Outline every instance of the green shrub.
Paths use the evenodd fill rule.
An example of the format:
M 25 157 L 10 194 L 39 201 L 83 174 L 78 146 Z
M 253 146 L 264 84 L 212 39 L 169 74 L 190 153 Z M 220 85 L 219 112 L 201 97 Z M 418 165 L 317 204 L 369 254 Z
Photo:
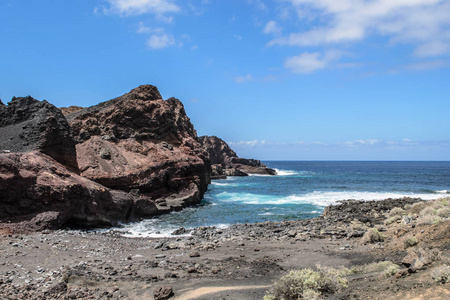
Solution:
M 443 265 L 443 266 L 433 269 L 431 273 L 432 278 L 437 282 L 444 284 L 449 283 L 450 281 L 450 266 L 448 265 Z
M 372 228 L 368 230 L 367 230 L 365 234 L 363 236 L 361 240 L 361 243 L 373 243 L 380 242 L 384 241 L 385 237 L 384 235 L 379 232 L 376 228 Z
M 404 242 L 405 248 L 408 248 L 414 246 L 418 244 L 418 241 L 416 237 L 412 236 L 410 237 L 408 237 Z

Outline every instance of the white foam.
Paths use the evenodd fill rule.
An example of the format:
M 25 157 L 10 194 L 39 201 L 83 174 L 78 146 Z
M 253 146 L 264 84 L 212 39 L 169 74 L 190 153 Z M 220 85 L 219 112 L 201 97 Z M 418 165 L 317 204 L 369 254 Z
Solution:
M 235 186 L 235 184 L 229 183 L 223 183 L 215 182 L 211 182 L 212 185 L 219 186 Z
M 300 174 L 296 171 L 292 170 L 280 170 L 275 168 L 274 170 L 275 170 L 277 175 L 280 176 L 288 176 Z
M 447 194 L 450 192 L 447 190 L 438 190 L 434 192 L 437 192 L 435 193 L 442 194 Z
M 368 201 L 371 200 L 383 200 L 389 198 L 401 198 L 405 197 L 420 198 L 424 200 L 431 200 L 441 198 L 442 194 L 419 194 L 383 192 L 373 192 L 341 191 L 337 192 L 321 191 L 315 191 L 310 193 L 304 194 L 285 196 L 278 196 L 257 194 L 245 193 L 230 193 L 224 192 L 219 194 L 220 201 L 229 202 L 239 202 L 247 204 L 269 204 L 273 205 L 294 204 L 299 204 L 306 203 L 321 206 L 325 206 L 337 203 L 339 201 L 351 199 Z

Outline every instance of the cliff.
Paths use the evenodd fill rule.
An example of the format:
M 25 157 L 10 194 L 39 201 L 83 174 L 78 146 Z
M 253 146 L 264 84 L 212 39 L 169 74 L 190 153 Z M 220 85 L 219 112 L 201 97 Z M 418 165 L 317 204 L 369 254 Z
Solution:
M 46 101 L 39 101 L 31 97 L 15 98 L 7 105 L 0 102 L 0 221 L 18 224 L 16 228 L 35 230 L 71 225 L 85 227 L 108 226 L 154 216 L 200 203 L 211 179 L 211 174 L 218 178 L 228 175 L 246 175 L 250 173 L 276 174 L 257 160 L 239 158 L 224 141 L 216 137 L 203 137 L 199 138 L 180 101 L 174 98 L 163 100 L 157 88 L 150 85 L 142 85 L 121 96 L 88 108 L 74 107 L 63 108 L 64 113 Z
M 272 175 L 276 175 L 276 171 L 269 168 L 258 160 L 252 159 L 239 158 L 236 153 L 232 150 L 226 142 L 215 136 L 200 136 L 198 139 L 205 151 L 208 152 L 212 167 L 212 178 L 215 179 L 226 178 L 226 176 L 248 176 L 249 174 Z
M 153 211 L 145 208 L 147 202 L 156 204 L 159 211 L 177 209 L 199 203 L 207 189 L 210 178 L 210 163 L 197 138 L 197 134 L 180 101 L 174 97 L 164 101 L 156 87 L 149 85 L 143 85 L 120 97 L 75 112 L 66 116 L 73 131 L 80 174 L 109 188 L 129 192 L 140 193 L 139 209 L 135 211 L 135 216 L 144 217 L 154 215 Z

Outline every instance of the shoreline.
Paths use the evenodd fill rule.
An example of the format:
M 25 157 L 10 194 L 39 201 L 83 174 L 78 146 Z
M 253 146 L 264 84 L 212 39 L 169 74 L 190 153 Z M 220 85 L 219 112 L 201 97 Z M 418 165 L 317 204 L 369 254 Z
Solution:
M 429 200 L 404 198 L 378 201 L 346 201 L 338 205 L 328 206 L 320 217 L 305 220 L 233 225 L 227 228 L 201 227 L 195 228 L 189 236 L 176 236 L 168 238 L 127 238 L 114 231 L 100 233 L 71 230 L 44 231 L 27 234 L 16 234 L 4 231 L 0 245 L 0 294 L 6 299 L 121 299 L 152 298 L 159 287 L 171 286 L 175 299 L 262 299 L 274 281 L 291 269 L 314 268 L 319 262 L 322 266 L 337 268 L 345 267 L 349 269 L 382 261 L 390 261 L 399 266 L 398 272 L 389 277 L 382 276 L 383 272 L 348 276 L 348 287 L 332 295 L 322 295 L 327 299 L 396 299 L 413 296 L 417 299 L 442 299 L 438 296 L 450 294 L 449 285 L 437 284 L 430 274 L 450 263 L 450 222 L 449 218 L 442 218 L 437 224 L 426 224 L 421 213 L 427 210 L 444 211 L 448 206 L 448 200 Z M 383 241 L 362 243 L 366 233 L 372 228 L 377 228 L 385 237 Z M 404 259 L 410 253 L 415 253 L 422 266 L 405 267 Z M 416 245 L 405 248 L 404 239 L 413 236 L 419 241 Z M 429 254 L 435 252 L 438 258 L 431 259 Z

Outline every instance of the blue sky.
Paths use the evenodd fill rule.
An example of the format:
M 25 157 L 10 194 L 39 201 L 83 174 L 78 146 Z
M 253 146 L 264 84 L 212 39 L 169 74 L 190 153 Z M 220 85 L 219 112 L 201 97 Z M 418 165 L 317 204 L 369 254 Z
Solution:
M 245 0 L 235 1 L 193 0 L 189 1 L 165 0 L 0 0 L 0 97 L 5 104 L 14 96 L 30 95 L 40 100 L 46 99 L 57 106 L 89 106 L 121 95 L 141 84 L 157 85 L 164 98 L 175 96 L 181 100 L 199 135 L 217 135 L 230 143 L 240 156 L 271 160 L 450 160 L 450 1 L 438 0 Z

